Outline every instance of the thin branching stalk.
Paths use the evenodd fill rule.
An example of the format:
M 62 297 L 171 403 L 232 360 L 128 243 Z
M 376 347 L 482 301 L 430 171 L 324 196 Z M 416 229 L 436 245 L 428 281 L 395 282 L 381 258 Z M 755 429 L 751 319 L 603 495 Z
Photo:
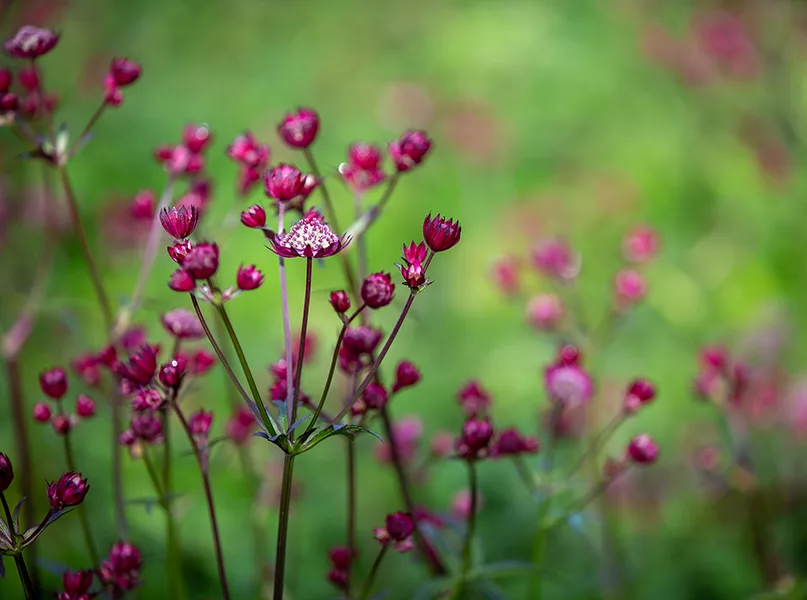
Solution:
M 162 411 L 160 416 L 162 425 L 163 443 L 162 485 L 166 520 L 166 530 L 168 546 L 168 557 L 167 566 L 169 570 L 169 578 L 173 578 L 173 590 L 177 598 L 185 598 L 185 593 L 181 571 L 181 560 L 180 543 L 173 506 L 173 492 L 172 459 L 170 432 L 170 419 L 167 411 Z M 176 356 L 176 347 L 171 356 Z
M 373 564 L 359 596 L 359 600 L 366 600 L 369 598 L 372 587 L 382 561 L 388 550 L 388 546 L 383 544 Z
M 296 421 L 298 400 L 300 395 L 300 390 L 305 349 L 311 296 L 312 278 L 313 258 L 306 258 L 306 275 L 304 301 L 297 363 L 294 384 L 294 390 L 292 402 L 292 406 L 291 419 L 289 423 L 289 428 Z M 287 363 L 287 372 L 290 371 L 291 363 Z M 292 437 L 295 433 L 292 431 L 289 435 Z
M 475 531 L 478 496 L 478 486 L 476 466 L 474 461 L 468 461 L 467 463 L 469 474 L 469 487 L 471 498 L 470 512 L 466 529 L 466 533 L 462 551 L 462 564 L 460 578 L 454 597 L 458 599 L 463 598 L 466 591 L 467 580 L 471 565 L 471 554 L 473 539 Z
M 286 403 L 288 426 L 293 423 L 293 387 L 292 358 L 292 348 L 290 318 L 287 281 L 285 265 L 285 259 L 279 255 L 278 260 L 282 310 L 284 341 L 284 355 L 286 363 Z M 285 206 L 281 201 L 278 207 L 278 234 L 284 231 L 284 222 Z
M 224 560 L 214 502 L 207 465 L 201 450 L 194 437 L 187 420 L 175 399 L 170 403 L 182 426 L 197 462 L 202 479 L 211 527 L 212 531 L 217 568 L 223 599 L 230 600 L 229 588 L 227 582 Z
M 356 496 L 357 488 L 356 458 L 355 451 L 354 440 L 348 438 L 346 441 L 347 459 L 347 543 L 349 554 L 348 571 L 346 595 L 349 599 L 351 590 L 352 576 L 352 568 L 356 552 L 356 522 L 357 500 Z
M 284 460 L 279 517 L 277 541 L 273 599 L 278 600 L 283 599 L 286 564 L 288 529 L 290 515 L 294 460 L 295 456 L 291 454 L 286 454 Z

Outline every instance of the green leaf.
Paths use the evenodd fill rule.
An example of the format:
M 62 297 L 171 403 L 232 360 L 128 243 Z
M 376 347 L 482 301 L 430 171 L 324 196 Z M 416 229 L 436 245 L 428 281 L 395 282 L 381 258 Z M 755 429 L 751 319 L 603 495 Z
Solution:
M 312 436 L 298 442 L 298 446 L 294 450 L 295 455 L 301 454 L 310 450 L 326 439 L 338 435 L 346 437 L 351 441 L 355 439 L 355 433 L 368 433 L 376 437 L 381 440 L 379 436 L 364 426 L 343 424 L 330 425 L 320 430 L 312 430 Z

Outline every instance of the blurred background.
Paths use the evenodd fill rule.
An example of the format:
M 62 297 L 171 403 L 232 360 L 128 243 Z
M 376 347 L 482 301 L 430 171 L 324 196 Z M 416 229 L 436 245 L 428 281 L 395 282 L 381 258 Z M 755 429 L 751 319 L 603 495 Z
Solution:
M 807 576 L 807 524 L 799 516 L 805 412 L 804 370 L 807 285 L 803 270 L 807 181 L 798 167 L 805 155 L 807 8 L 802 2 L 779 0 L 704 2 L 617 0 L 412 0 L 408 2 L 215 0 L 118 2 L 21 0 L 6 6 L 1 32 L 6 39 L 24 22 L 53 27 L 63 34 L 57 49 L 42 60 L 48 89 L 59 94 L 58 119 L 77 135 L 102 98 L 102 79 L 113 55 L 139 60 L 144 72 L 120 108 L 104 114 L 90 143 L 69 166 L 81 211 L 110 296 L 124 305 L 137 276 L 145 229 L 129 214 L 133 197 L 143 189 L 160 193 L 167 177 L 152 156 L 159 144 L 178 142 L 186 123 L 206 123 L 213 137 L 206 164 L 214 186 L 204 230 L 221 244 L 220 279 L 233 281 L 239 263 L 254 263 L 267 274 L 263 287 L 231 302 L 230 314 L 264 390 L 271 382 L 265 366 L 281 357 L 282 335 L 276 262 L 260 235 L 232 223 L 239 211 L 263 198 L 258 190 L 247 201 L 236 194 L 237 171 L 225 147 L 246 128 L 271 147 L 271 163 L 303 160 L 280 142 L 274 128 L 287 111 L 303 105 L 317 109 L 322 123 L 314 150 L 344 224 L 351 221 L 352 199 L 335 170 L 355 140 L 386 144 L 408 128 L 427 129 L 435 144 L 425 164 L 403 178 L 383 218 L 368 234 L 371 270 L 393 270 L 402 244 L 418 238 L 424 214 L 438 211 L 463 221 L 462 243 L 436 259 L 430 272 L 435 282 L 419 298 L 389 358 L 415 361 L 424 381 L 390 405 L 396 419 L 415 415 L 422 423 L 423 452 L 435 431 L 458 432 L 463 418 L 454 395 L 467 380 L 476 377 L 492 393 L 494 423 L 542 436 L 542 369 L 554 357 L 554 340 L 526 325 L 525 302 L 548 286 L 528 267 L 530 249 L 544 237 L 564 236 L 581 255 L 580 302 L 585 319 L 594 324 L 608 312 L 624 234 L 636 225 L 651 225 L 660 235 L 660 256 L 644 271 L 649 283 L 648 298 L 623 320 L 614 339 L 586 358 L 599 388 L 597 415 L 612 415 L 626 381 L 640 375 L 655 381 L 660 393 L 653 406 L 618 430 L 607 450 L 617 456 L 631 435 L 650 432 L 662 447 L 659 464 L 625 480 L 606 497 L 607 532 L 594 514 L 550 535 L 544 598 L 750 598 L 767 587 L 755 556 L 747 503 L 719 487 L 703 485 L 700 450 L 724 443 L 719 411 L 692 396 L 699 347 L 720 342 L 751 363 L 755 377 L 748 413 L 755 462 L 754 489 L 772 500 L 764 536 L 776 552 L 782 578 Z M 104 345 L 104 333 L 85 265 L 65 212 L 56 211 L 57 232 L 42 233 L 58 189 L 42 185 L 42 165 L 17 158 L 26 148 L 7 127 L 0 134 L 0 326 L 7 332 L 24 308 L 39 254 L 51 235 L 59 242 L 44 301 L 19 361 L 28 412 L 40 398 L 38 372 Z M 289 591 L 299 599 L 337 597 L 326 578 L 329 547 L 344 543 L 345 465 L 341 439 L 298 460 L 298 498 L 291 521 Z M 212 474 L 233 596 L 255 598 L 250 514 L 257 502 L 274 546 L 280 452 L 255 438 L 248 448 L 265 481 L 260 499 L 249 493 L 231 445 L 214 449 Z M 485 563 L 529 559 L 536 508 L 510 464 L 490 461 L 480 466 L 483 503 L 478 532 Z M 185 579 L 192 599 L 219 597 L 201 482 L 191 456 L 180 456 L 176 475 Z M 78 465 L 93 487 L 86 501 L 102 549 L 114 542 L 109 414 L 103 406 L 74 432 Z M 124 458 L 130 537 L 145 555 L 143 598 L 165 598 L 163 516 L 141 500 L 153 494 L 141 461 Z M 380 442 L 366 435 L 359 440 L 359 574 L 366 573 L 376 552 L 371 530 L 401 506 L 393 471 L 376 459 Z M 313 326 L 319 348 L 307 375 L 316 396 L 339 324 L 327 302 L 328 291 L 343 286 L 337 262 L 315 270 Z M 86 566 L 77 519 L 65 518 L 52 526 L 38 544 L 44 583 L 55 589 L 61 569 Z M 158 316 L 188 302 L 165 286 L 174 264 L 160 253 L 135 322 L 147 329 L 149 341 L 169 343 Z M 440 463 L 417 486 L 418 503 L 447 516 L 467 481 L 462 464 Z M 46 509 L 45 483 L 65 471 L 60 439 L 28 417 L 40 495 L 32 499 L 38 513 Z M 411 556 L 390 555 L 379 576 L 391 599 L 415 598 L 426 572 Z M 187 403 L 214 411 L 214 438 L 229 418 L 227 375 L 216 365 Z M 507 294 L 497 283 L 492 269 L 505 256 L 524 264 L 518 292 Z M 15 458 L 6 383 L 0 386 L 0 449 Z M 304 273 L 303 262 L 289 261 L 292 318 L 299 319 Z M 376 322 L 389 332 L 405 299 L 400 291 L 393 306 L 376 314 Z M 524 576 L 496 582 L 509 597 L 525 597 Z M 0 598 L 22 597 L 10 560 Z M 573 435 L 560 448 L 564 461 L 581 452 Z M 70 394 L 85 390 L 73 375 Z

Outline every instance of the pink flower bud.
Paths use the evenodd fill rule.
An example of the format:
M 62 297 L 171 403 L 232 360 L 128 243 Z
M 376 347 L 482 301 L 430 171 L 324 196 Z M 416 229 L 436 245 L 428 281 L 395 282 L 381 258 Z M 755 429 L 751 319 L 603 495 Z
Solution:
M 480 413 L 485 413 L 492 402 L 492 398 L 488 392 L 482 387 L 479 381 L 475 380 L 470 380 L 458 391 L 457 398 L 466 415 L 470 416 Z
M 201 375 L 207 372 L 215 365 L 216 361 L 215 357 L 211 353 L 201 348 L 194 353 L 191 359 L 191 372 L 195 375 Z
M 51 409 L 47 404 L 43 402 L 39 402 L 34 406 L 33 413 L 33 417 L 37 422 L 42 423 L 46 423 L 50 421 L 51 417 Z
M 658 446 L 649 435 L 641 434 L 630 440 L 627 449 L 627 455 L 632 461 L 638 464 L 651 464 L 657 461 L 659 451 Z
M 265 192 L 271 198 L 279 202 L 289 202 L 302 194 L 305 183 L 306 177 L 303 173 L 291 165 L 285 164 L 281 164 L 267 172 L 264 178 Z
M 351 166 L 364 171 L 375 171 L 379 169 L 382 158 L 382 152 L 378 147 L 370 144 L 362 143 L 356 143 L 349 148 L 348 155 L 348 159 Z
M 192 154 L 198 154 L 202 152 L 211 140 L 209 128 L 205 125 L 188 124 L 183 131 L 183 144 Z
M 130 204 L 129 211 L 132 217 L 137 220 L 149 221 L 153 218 L 155 210 L 155 197 L 152 191 L 144 190 L 137 193 Z
M 66 435 L 73 428 L 73 424 L 69 416 L 63 415 L 55 415 L 51 422 L 52 427 L 58 435 Z
M 369 275 L 362 284 L 361 291 L 361 296 L 364 303 L 371 309 L 377 309 L 388 305 L 392 300 L 394 293 L 394 285 L 391 280 L 391 276 L 387 273 L 380 272 Z
M 617 273 L 614 282 L 614 289 L 617 301 L 621 305 L 629 305 L 641 301 L 645 296 L 647 292 L 647 285 L 644 278 L 639 272 L 631 270 L 625 269 Z
M 434 252 L 439 252 L 447 250 L 456 245 L 460 240 L 462 229 L 458 220 L 456 223 L 453 219 L 446 219 L 439 214 L 432 219 L 431 212 L 425 219 L 423 225 L 423 233 L 424 239 L 429 248 Z
M 289 113 L 278 126 L 278 132 L 281 138 L 290 146 L 297 148 L 307 148 L 314 140 L 317 134 L 319 125 L 319 119 L 317 113 L 310 109 L 305 108 L 301 108 L 295 113 Z
M 40 81 L 37 69 L 31 65 L 23 68 L 18 71 L 18 79 L 21 87 L 30 92 L 37 91 L 40 85 Z
M 196 207 L 188 206 L 173 207 L 163 208 L 160 214 L 160 219 L 163 229 L 172 237 L 176 240 L 182 240 L 188 238 L 196 228 L 200 217 L 200 212 Z
M 343 314 L 349 310 L 351 305 L 350 299 L 347 293 L 342 290 L 330 292 L 330 302 L 334 309 L 339 314 Z
M 480 419 L 476 417 L 470 417 L 463 425 L 462 432 L 456 443 L 456 449 L 459 456 L 467 460 L 473 460 L 485 457 L 488 452 L 488 447 L 493 437 L 494 431 L 492 425 L 488 419 Z
M 217 244 L 204 242 L 196 245 L 189 251 L 182 264 L 183 268 L 195 279 L 200 280 L 205 280 L 211 277 L 216 273 L 219 263 L 219 250 Z
M 422 163 L 431 148 L 432 142 L 423 131 L 407 131 L 397 140 L 389 144 L 389 153 L 398 171 L 403 172 L 407 171 Z
M 500 257 L 493 265 L 492 270 L 492 276 L 494 284 L 499 288 L 501 292 L 509 296 L 516 295 L 520 289 L 519 263 L 515 257 Z
M 430 443 L 430 450 L 432 455 L 436 458 L 444 458 L 448 456 L 453 452 L 455 439 L 452 433 L 445 431 L 434 433 Z
M 388 397 L 387 393 L 383 386 L 375 382 L 371 382 L 365 389 L 362 396 L 363 401 L 367 409 L 379 409 L 386 405 Z
M 141 76 L 141 67 L 137 62 L 124 58 L 114 58 L 110 66 L 109 74 L 117 87 L 124 87 L 132 84 Z
M 526 308 L 527 320 L 532 326 L 541 331 L 554 331 L 560 324 L 564 315 L 564 308 L 561 300 L 557 295 L 550 293 L 544 293 L 533 297 L 529 301 Z
M 50 30 L 30 25 L 24 25 L 17 32 L 14 37 L 6 41 L 3 46 L 6 53 L 14 58 L 27 59 L 36 59 L 50 52 L 57 44 L 59 40 L 59 35 Z
M 241 213 L 241 222 L 246 226 L 252 228 L 261 228 L 265 226 L 266 222 L 266 212 L 260 205 L 254 205 Z
M 189 292 L 196 288 L 196 284 L 194 278 L 189 273 L 183 269 L 178 269 L 172 274 L 168 284 L 171 290 L 182 292 Z
M 634 228 L 623 240 L 623 253 L 627 261 L 639 264 L 647 262 L 654 258 L 658 251 L 658 236 L 653 228 L 642 226 Z
M 64 593 L 58 596 L 58 600 L 82 600 L 85 598 L 89 598 L 88 594 L 89 590 L 93 583 L 93 571 L 89 570 L 75 571 L 65 571 L 62 576 L 62 585 Z M 67 598 L 63 598 L 66 594 Z
M 9 92 L 7 93 L 0 93 L 0 111 L 5 112 L 12 112 L 18 109 L 19 103 L 18 97 L 13 93 Z
M 67 391 L 68 386 L 67 375 L 64 369 L 60 367 L 56 367 L 41 373 L 39 379 L 41 389 L 46 396 L 55 400 L 59 400 L 64 396 Z
M 392 389 L 393 393 L 410 386 L 417 384 L 421 379 L 421 375 L 416 366 L 412 363 L 408 361 L 401 361 L 396 368 L 396 377 Z
M 75 506 L 82 503 L 90 487 L 86 479 L 83 479 L 80 473 L 67 472 L 59 480 L 48 484 L 48 495 L 51 509 L 57 511 L 67 507 Z
M 95 404 L 93 400 L 84 394 L 80 394 L 77 400 L 76 407 L 76 411 L 79 417 L 89 418 L 95 415 Z
M 245 291 L 254 290 L 261 286 L 264 276 L 254 265 L 240 266 L 237 275 L 237 286 L 240 290 Z
M 192 241 L 188 240 L 182 241 L 175 241 L 173 245 L 167 248 L 167 251 L 172 260 L 181 266 L 183 263 L 185 258 L 193 247 Z

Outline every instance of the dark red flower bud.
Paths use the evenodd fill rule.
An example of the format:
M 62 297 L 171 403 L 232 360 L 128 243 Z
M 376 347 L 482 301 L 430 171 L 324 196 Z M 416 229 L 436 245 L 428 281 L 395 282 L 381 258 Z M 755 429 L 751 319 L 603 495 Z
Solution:
M 388 398 L 387 392 L 383 386 L 375 382 L 371 382 L 364 390 L 362 397 L 364 404 L 367 409 L 379 409 L 386 405 Z
M 2 67 L 0 70 L 0 95 L 7 93 L 10 89 L 11 85 L 13 81 L 13 76 L 11 70 L 7 67 Z
M 267 172 L 264 178 L 265 191 L 268 196 L 279 202 L 288 202 L 299 196 L 303 191 L 306 180 L 306 175 L 293 166 L 286 164 L 281 164 Z
M 7 54 L 15 58 L 26 59 L 36 59 L 50 52 L 57 44 L 59 40 L 59 35 L 50 30 L 30 25 L 23 25 L 13 37 L 4 43 L 4 49 Z
M 104 101 L 106 105 L 113 107 L 119 107 L 123 103 L 124 99 L 123 92 L 119 88 L 115 87 L 108 87 L 104 93 Z
M 180 292 L 189 292 L 196 288 L 196 284 L 194 278 L 189 273 L 183 269 L 177 269 L 172 275 L 169 281 L 168 285 L 172 290 Z
M 329 550 L 329 558 L 334 568 L 338 569 L 347 570 L 350 566 L 353 559 L 353 554 L 349 548 L 340 546 L 341 547 L 335 547 Z
M 626 396 L 632 396 L 638 399 L 641 404 L 646 404 L 653 400 L 656 394 L 656 390 L 652 383 L 645 379 L 636 379 L 629 385 Z
M 491 451 L 491 456 L 515 456 L 527 453 L 533 453 L 537 452 L 539 447 L 538 440 L 534 438 L 524 437 L 514 427 L 501 432 L 498 436 Z
M 155 197 L 154 193 L 148 190 L 144 190 L 137 193 L 132 200 L 129 209 L 129 213 L 134 219 L 144 221 L 151 221 L 154 215 L 155 209 Z
M 0 453 L 0 492 L 6 491 L 10 486 L 14 478 L 13 466 L 9 458 L 6 454 Z
M 202 152 L 212 139 L 209 128 L 205 125 L 188 124 L 183 131 L 183 144 L 191 153 L 196 154 Z
M 0 94 L 0 111 L 5 112 L 12 112 L 18 109 L 19 103 L 18 97 L 13 93 L 9 92 L 7 93 Z
M 301 108 L 295 113 L 289 113 L 278 126 L 278 132 L 281 138 L 290 146 L 297 148 L 307 148 L 314 140 L 317 134 L 319 125 L 319 119 L 317 113 L 311 109 Z
M 330 297 L 330 302 L 334 309 L 339 314 L 344 314 L 350 309 L 351 305 L 350 299 L 347 293 L 343 290 L 339 290 L 331 292 Z
M 424 159 L 431 147 L 432 142 L 423 131 L 407 131 L 397 140 L 389 144 L 389 153 L 398 171 L 403 172 L 407 171 L 420 164 Z
M 161 223 L 165 231 L 172 237 L 177 240 L 182 240 L 188 238 L 193 232 L 197 226 L 200 216 L 200 212 L 196 207 L 184 205 L 177 207 L 175 206 L 162 209 L 160 216 Z
M 364 171 L 375 171 L 379 169 L 382 158 L 382 151 L 376 146 L 365 143 L 356 143 L 349 148 L 348 155 L 348 159 L 351 166 Z
M 167 387 L 176 389 L 180 386 L 184 373 L 173 360 L 173 362 L 162 365 L 159 372 L 159 379 L 161 383 Z
M 132 419 L 130 428 L 135 438 L 148 443 L 160 443 L 163 439 L 163 435 L 162 424 L 159 418 L 152 413 L 144 413 L 146 414 L 135 415 Z
M 175 241 L 173 245 L 167 248 L 167 252 L 173 261 L 180 265 L 182 265 L 186 256 L 194 246 L 190 240 L 185 240 L 183 241 Z
M 93 582 L 93 571 L 89 570 L 83 570 L 81 571 L 66 571 L 62 576 L 62 585 L 64 593 L 70 595 L 69 600 L 82 600 L 82 595 L 87 594 Z
M 370 274 L 364 281 L 361 288 L 361 296 L 364 303 L 371 309 L 377 309 L 386 306 L 392 301 L 394 293 L 394 285 L 391 280 L 390 274 L 381 272 Z
M 257 422 L 253 414 L 250 409 L 241 405 L 227 423 L 225 428 L 227 437 L 235 443 L 239 445 L 246 443 L 251 437 Z
M 32 66 L 28 66 L 20 69 L 18 72 L 18 79 L 21 87 L 28 92 L 38 91 L 40 84 L 40 80 L 38 72 L 36 68 Z
M 261 169 L 268 163 L 270 154 L 268 146 L 259 144 L 251 132 L 247 132 L 235 138 L 232 144 L 228 145 L 227 152 L 228 156 L 245 166 L 253 169 L 257 172 Z
M 659 451 L 658 446 L 650 436 L 645 434 L 640 434 L 631 439 L 627 448 L 627 455 L 632 461 L 638 464 L 651 464 L 657 461 Z
M 415 385 L 421 380 L 421 375 L 420 373 L 414 364 L 408 361 L 401 361 L 396 368 L 396 376 L 392 391 L 396 392 L 403 388 Z
M 193 435 L 199 437 L 206 438 L 208 435 L 212 424 L 213 416 L 213 412 L 207 412 L 203 410 L 200 410 L 189 417 L 189 427 Z
M 50 408 L 47 404 L 43 402 L 38 402 L 34 407 L 33 412 L 33 416 L 34 420 L 40 423 L 46 423 L 50 421 L 52 413 Z
M 329 571 L 327 576 L 329 581 L 336 587 L 341 590 L 346 590 L 348 586 L 349 580 L 349 573 L 345 570 L 334 567 Z
M 472 460 L 484 457 L 487 453 L 487 450 L 494 433 L 492 425 L 488 419 L 480 419 L 476 417 L 471 417 L 464 423 L 461 435 L 457 441 L 456 448 L 459 455 L 466 460 Z
M 246 226 L 252 228 L 261 228 L 265 226 L 266 222 L 266 212 L 260 205 L 254 205 L 241 213 L 241 222 Z
M 398 265 L 405 282 L 410 288 L 416 288 L 425 284 L 426 280 L 424 263 L 428 253 L 428 249 L 425 243 L 416 244 L 413 240 L 409 246 L 403 245 L 403 265 Z
M 215 365 L 216 359 L 211 353 L 203 349 L 200 349 L 193 354 L 191 361 L 191 372 L 195 375 L 200 375 L 205 373 Z
M 76 405 L 76 411 L 79 417 L 89 418 L 95 415 L 95 404 L 93 400 L 84 394 L 79 394 Z
M 261 286 L 264 278 L 263 274 L 253 265 L 249 265 L 247 266 L 240 266 L 237 275 L 237 286 L 240 290 L 245 291 L 254 290 Z
M 179 340 L 184 340 L 201 339 L 205 335 L 201 324 L 195 313 L 185 309 L 175 309 L 161 315 L 161 322 L 166 331 Z
M 116 348 L 112 345 L 108 345 L 100 351 L 96 356 L 98 362 L 110 368 L 114 367 L 117 363 L 117 352 Z
M 722 372 L 726 370 L 729 363 L 729 358 L 728 351 L 724 348 L 720 346 L 707 346 L 702 349 L 700 355 L 700 361 L 703 366 L 719 372 Z
M 48 496 L 51 509 L 57 511 L 67 507 L 75 506 L 81 503 L 84 499 L 90 487 L 86 479 L 82 479 L 82 475 L 79 473 L 67 472 L 59 480 L 48 484 Z
M 460 240 L 462 230 L 459 221 L 455 222 L 451 219 L 447 220 L 439 214 L 433 219 L 430 213 L 425 219 L 423 225 L 423 235 L 426 243 L 433 252 L 439 252 L 447 250 L 456 245 Z
M 558 364 L 565 366 L 575 366 L 580 364 L 582 360 L 582 354 L 578 347 L 568 344 L 560 347 L 558 354 Z
M 59 400 L 64 396 L 67 391 L 68 387 L 67 375 L 64 369 L 60 367 L 56 367 L 48 370 L 40 374 L 39 380 L 41 389 L 45 395 L 55 400 Z
M 58 435 L 65 435 L 70 432 L 73 426 L 71 419 L 65 415 L 55 415 L 51 422 L 52 427 Z
M 125 87 L 135 82 L 141 76 L 141 67 L 137 62 L 124 58 L 116 58 L 112 60 L 109 71 L 109 74 L 117 87 Z
M 467 415 L 473 415 L 486 412 L 492 401 L 491 395 L 484 389 L 479 381 L 475 380 L 470 380 L 460 389 L 457 395 L 460 404 Z
M 119 364 L 118 369 L 119 375 L 135 384 L 146 386 L 152 381 L 157 369 L 157 352 L 160 347 L 144 344 L 138 350 L 129 355 L 126 361 Z
M 205 280 L 211 277 L 216 273 L 219 263 L 219 250 L 217 244 L 204 242 L 196 245 L 189 251 L 182 264 L 183 268 L 195 279 Z
M 140 571 L 142 567 L 142 557 L 138 548 L 128 542 L 118 542 L 112 547 L 108 559 L 103 562 L 99 570 L 99 578 L 103 584 L 125 592 L 131 590 L 140 585 Z
M 415 523 L 411 513 L 397 512 L 387 516 L 385 520 L 386 530 L 391 540 L 395 542 L 400 542 L 404 541 L 410 537 L 414 531 Z
M 345 333 L 343 341 L 344 347 L 357 355 L 370 354 L 374 352 L 380 341 L 382 336 L 382 332 L 365 326 L 349 327 Z

